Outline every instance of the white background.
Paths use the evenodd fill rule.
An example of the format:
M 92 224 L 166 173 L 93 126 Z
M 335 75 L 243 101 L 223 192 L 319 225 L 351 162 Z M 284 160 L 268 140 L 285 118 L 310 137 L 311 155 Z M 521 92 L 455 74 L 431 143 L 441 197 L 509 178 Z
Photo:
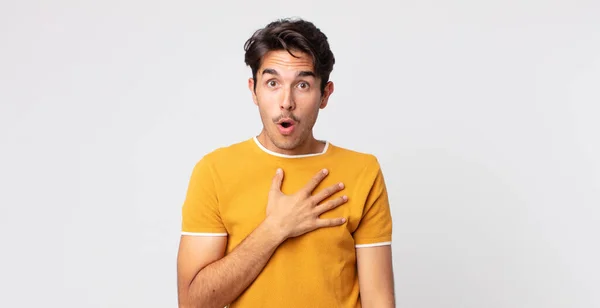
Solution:
M 0 10 L 0 307 L 176 307 L 175 263 L 180 229 L 180 211 L 191 170 L 201 156 L 212 150 L 250 137 L 260 132 L 260 118 L 246 87 L 250 71 L 243 63 L 243 43 L 256 30 L 276 18 L 298 16 L 313 22 L 327 34 L 337 61 L 331 77 L 337 87 L 315 129 L 317 137 L 345 147 L 378 155 L 387 179 L 394 218 L 394 263 L 398 307 L 600 307 L 600 158 L 600 2 L 594 1 L 465 1 L 337 2 L 331 1 L 203 3 L 199 1 L 1 1 Z

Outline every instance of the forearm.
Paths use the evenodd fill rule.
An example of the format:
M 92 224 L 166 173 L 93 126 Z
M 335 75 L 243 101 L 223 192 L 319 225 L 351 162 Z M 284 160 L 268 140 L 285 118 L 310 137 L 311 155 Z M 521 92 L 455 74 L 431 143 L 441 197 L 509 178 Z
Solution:
M 222 308 L 236 299 L 256 278 L 263 269 L 275 250 L 283 241 L 283 237 L 272 231 L 273 230 L 266 221 L 260 225 L 229 254 L 222 258 L 210 264 L 201 270 L 192 281 L 188 290 L 188 303 L 183 307 L 215 307 Z
M 382 294 L 377 297 L 373 298 L 369 300 L 361 299 L 361 306 L 364 308 L 394 308 L 395 306 L 395 300 L 393 294 L 392 295 L 388 294 Z

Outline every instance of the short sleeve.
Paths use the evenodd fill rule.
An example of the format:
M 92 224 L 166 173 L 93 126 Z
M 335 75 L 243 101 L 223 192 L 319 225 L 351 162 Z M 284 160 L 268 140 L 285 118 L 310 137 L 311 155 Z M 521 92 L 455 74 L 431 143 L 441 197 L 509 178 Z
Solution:
M 391 245 L 392 237 L 392 220 L 386 185 L 379 163 L 375 162 L 375 167 L 368 168 L 372 170 L 366 173 L 365 179 L 369 179 L 370 189 L 366 198 L 361 219 L 356 229 L 353 234 L 356 248 L 387 245 Z
M 184 202 L 182 208 L 182 235 L 210 236 L 226 236 L 227 232 L 220 215 L 217 193 L 214 181 L 214 171 L 212 165 L 205 156 L 194 166 Z

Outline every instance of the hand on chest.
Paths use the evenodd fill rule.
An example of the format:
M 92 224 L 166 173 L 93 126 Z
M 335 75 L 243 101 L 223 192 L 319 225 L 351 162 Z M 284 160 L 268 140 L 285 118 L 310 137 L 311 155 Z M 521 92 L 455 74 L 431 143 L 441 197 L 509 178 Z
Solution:
M 273 178 L 273 174 L 257 171 L 254 177 L 246 179 L 232 179 L 226 187 L 226 191 L 222 192 L 219 202 L 221 217 L 231 237 L 239 239 L 243 239 L 255 229 L 265 218 L 269 194 Z M 321 243 L 325 241 L 335 245 L 336 238 L 350 236 L 359 223 L 364 202 L 364 194 L 358 185 L 357 175 L 341 171 L 331 170 L 329 174 L 325 177 L 313 191 L 312 195 L 317 194 L 324 189 L 338 183 L 344 183 L 344 189 L 335 193 L 318 203 L 322 204 L 330 200 L 344 195 L 348 196 L 348 201 L 341 205 L 320 215 L 319 218 L 329 218 L 344 217 L 347 221 L 341 226 L 322 228 L 301 236 L 306 240 L 313 239 Z M 312 170 L 286 170 L 280 191 L 289 195 L 295 194 L 306 185 L 320 169 Z

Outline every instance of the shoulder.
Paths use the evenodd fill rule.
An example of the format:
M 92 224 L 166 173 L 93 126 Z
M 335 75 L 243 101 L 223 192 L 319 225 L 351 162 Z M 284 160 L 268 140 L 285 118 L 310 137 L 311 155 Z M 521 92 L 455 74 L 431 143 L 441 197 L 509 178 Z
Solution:
M 343 160 L 346 164 L 354 166 L 365 171 L 369 170 L 373 170 L 378 171 L 380 168 L 380 164 L 378 159 L 376 155 L 368 152 L 364 152 L 353 149 L 346 147 L 335 145 L 330 144 L 330 146 L 335 153 L 337 159 Z
M 222 146 L 217 147 L 210 151 L 205 154 L 200 158 L 198 163 L 205 163 L 214 164 L 218 165 L 224 163 L 230 163 L 234 159 L 239 159 L 252 150 L 249 143 L 249 140 L 244 140 L 238 142 Z
M 212 174 L 214 176 L 217 172 L 225 167 L 227 169 L 228 167 L 233 165 L 243 157 L 247 157 L 248 153 L 251 149 L 247 140 L 234 143 L 217 147 L 211 150 L 198 158 L 195 163 L 193 169 L 195 174 L 196 173 Z

